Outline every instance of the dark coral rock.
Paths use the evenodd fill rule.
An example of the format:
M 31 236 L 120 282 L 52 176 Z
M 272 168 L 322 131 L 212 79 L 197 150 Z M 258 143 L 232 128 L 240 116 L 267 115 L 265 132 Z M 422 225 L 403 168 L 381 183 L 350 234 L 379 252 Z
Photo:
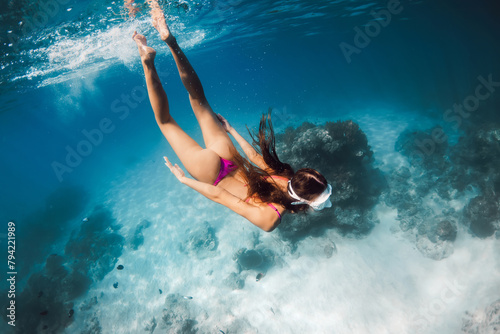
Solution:
M 424 223 L 422 223 L 417 225 L 417 231 L 418 235 L 424 236 L 422 235 L 427 235 L 428 226 Z
M 447 241 L 455 241 L 457 233 L 457 229 L 454 223 L 453 223 L 448 220 L 443 220 L 435 224 L 428 235 L 429 239 L 434 242 L 438 242 L 438 240 Z
M 48 257 L 44 269 L 30 276 L 24 290 L 18 296 L 20 320 L 18 329 L 20 333 L 38 333 L 44 325 L 50 328 L 51 333 L 60 333 L 73 322 L 73 313 L 68 313 L 68 310 L 73 310 L 73 300 L 81 296 L 87 291 L 91 283 L 101 279 L 112 270 L 123 248 L 123 237 L 115 232 L 120 228 L 108 210 L 98 207 L 92 212 L 88 220 L 82 224 L 78 233 L 74 232 L 66 246 L 64 256 L 53 254 Z M 83 333 L 89 332 L 96 333 L 101 332 L 97 318 L 89 331 L 84 330 Z M 40 316 L 40 310 L 47 310 L 46 314 Z
M 46 198 L 44 206 L 40 209 L 28 215 L 25 219 L 20 222 L 20 225 L 29 226 L 29 229 L 21 229 L 17 235 L 19 242 L 30 247 L 20 247 L 16 250 L 18 257 L 24 260 L 18 264 L 17 270 L 22 276 L 27 276 L 34 264 L 42 264 L 53 245 L 67 237 L 67 230 L 72 223 L 72 219 L 78 217 L 87 204 L 89 196 L 84 188 L 77 186 L 66 186 L 58 188 Z
M 455 189 L 462 191 L 474 187 L 479 188 L 481 195 L 471 200 L 464 210 L 464 216 L 463 223 L 468 226 L 471 233 L 481 238 L 485 238 L 494 234 L 495 230 L 499 230 L 498 221 L 500 217 L 499 198 L 498 194 L 500 189 L 500 170 L 498 167 L 500 164 L 500 124 L 496 123 L 490 123 L 477 126 L 469 126 L 465 135 L 460 138 L 458 143 L 453 147 L 450 158 L 453 162 L 455 167 L 453 171 L 449 173 L 450 182 Z
M 136 227 L 134 234 L 130 241 L 131 246 L 133 250 L 137 250 L 139 247 L 143 245 L 144 241 L 143 230 L 147 229 L 152 224 L 147 220 L 142 220 Z
M 117 231 L 122 227 L 117 225 L 110 211 L 99 206 L 97 206 L 89 217 L 89 221 L 82 224 L 78 234 L 73 234 L 65 249 L 65 253 L 73 258 L 72 267 L 77 270 L 89 276 L 92 280 L 97 281 L 101 280 L 106 274 L 113 270 L 120 255 L 121 256 L 124 243 L 124 238 Z
M 144 329 L 145 331 L 150 333 L 154 333 L 155 330 L 157 326 L 157 323 L 155 317 L 153 317 L 146 325 Z
M 392 178 L 399 183 L 401 183 L 405 182 L 411 178 L 411 176 L 412 176 L 410 171 L 409 168 L 405 167 L 400 167 L 392 173 Z
M 335 254 L 337 253 L 337 249 L 335 244 L 332 242 L 333 243 L 329 245 L 325 245 L 324 249 L 323 250 L 326 258 L 330 258 Z
M 88 299 L 83 302 L 80 308 L 81 311 L 87 311 L 91 309 L 93 307 L 98 304 L 98 300 L 96 296 L 95 296 Z
M 435 192 L 441 197 L 445 197 L 450 196 L 451 188 L 445 181 L 440 181 L 435 175 L 441 171 L 434 169 L 426 170 L 418 166 L 411 171 L 406 168 L 401 168 L 393 172 L 388 179 L 390 184 L 391 192 L 385 193 L 384 198 L 386 204 L 397 209 L 397 218 L 401 230 L 407 238 L 416 243 L 417 249 L 425 256 L 436 260 L 440 260 L 453 254 L 453 247 L 452 242 L 456 239 L 457 230 L 455 222 L 448 218 L 448 216 L 454 216 L 455 211 L 445 207 L 442 211 L 443 217 L 436 219 L 436 213 L 432 207 L 428 207 L 423 200 L 426 195 L 435 196 Z
M 307 167 L 318 169 L 333 186 L 332 199 L 335 204 L 346 206 L 352 205 L 361 206 L 371 206 L 377 201 L 381 191 L 379 185 L 385 182 L 378 171 L 371 166 L 373 159 L 373 152 L 368 144 L 366 136 L 361 130 L 357 124 L 351 121 L 340 121 L 336 122 L 328 122 L 323 126 L 316 126 L 307 123 L 294 130 L 290 128 L 282 135 L 277 135 L 277 150 L 281 159 L 289 163 L 295 169 Z
M 431 174 L 428 174 L 418 178 L 415 178 L 414 183 L 415 181 L 415 192 L 421 197 L 425 197 L 433 188 L 434 190 L 435 183 L 433 179 L 432 178 Z
M 473 234 L 481 238 L 485 238 L 494 234 L 496 229 L 494 223 L 494 222 L 500 218 L 500 211 L 498 202 L 495 198 L 482 196 L 477 196 L 471 200 L 464 210 L 465 223 L 468 224 L 470 229 Z
M 340 207 L 347 210 L 369 210 L 377 203 L 382 190 L 387 187 L 386 181 L 381 172 L 373 167 L 373 154 L 366 137 L 357 124 L 351 121 L 339 121 L 337 122 L 328 122 L 320 127 L 306 122 L 296 129 L 288 128 L 284 134 L 277 135 L 277 144 L 276 149 L 281 160 L 290 164 L 295 170 L 307 167 L 316 169 L 324 175 L 332 186 L 332 194 L 331 199 L 334 207 Z M 296 238 L 320 231 L 325 228 L 335 227 L 338 222 L 344 227 L 348 225 L 348 221 L 341 222 L 332 209 L 327 209 L 313 215 L 309 215 L 305 218 L 300 215 L 287 215 L 278 229 L 283 236 Z M 370 230 L 363 226 L 361 230 L 357 231 L 354 225 L 350 230 L 354 233 L 365 233 Z
M 419 251 L 425 256 L 434 260 L 438 261 L 448 257 L 453 254 L 453 243 L 446 241 L 440 241 L 436 243 L 429 240 L 427 236 L 423 235 L 416 238 L 416 246 Z
M 441 127 L 437 126 L 426 131 L 418 131 L 406 130 L 399 136 L 395 144 L 395 150 L 407 157 L 413 166 L 424 166 L 427 168 L 443 168 L 446 163 L 448 144 L 446 135 Z
M 486 172 L 497 168 L 500 157 L 500 124 L 482 124 L 481 126 L 468 131 L 465 136 L 461 137 L 454 153 L 456 163 L 463 165 L 469 166 L 481 171 Z
M 304 238 L 312 234 L 316 234 L 327 226 L 332 227 L 331 221 L 335 219 L 332 213 L 328 212 L 331 209 L 327 209 L 319 214 L 314 213 L 304 214 L 287 214 L 283 216 L 281 224 L 278 226 L 277 230 L 283 238 L 294 241 Z
M 334 210 L 336 221 L 335 225 L 341 233 L 348 236 L 355 237 L 368 234 L 379 221 L 373 211 L 353 208 L 349 208 L 343 209 L 337 206 Z
M 258 251 L 254 250 L 242 250 L 239 254 L 237 258 L 237 261 L 240 266 L 244 269 L 251 269 L 258 268 L 263 262 L 263 258 L 262 256 Z
M 435 190 L 438 195 L 442 198 L 446 200 L 450 200 L 451 199 L 451 195 L 452 189 L 449 185 L 447 181 L 448 180 L 443 180 L 442 178 L 438 178 L 440 179 L 436 180 L 436 186 Z
M 237 263 L 239 272 L 247 270 L 253 270 L 265 272 L 269 269 L 276 264 L 276 256 L 274 252 L 270 249 L 261 247 L 262 248 L 253 249 L 247 250 L 249 249 L 243 248 L 239 249 L 233 256 L 233 260 Z
M 224 284 L 233 290 L 240 290 L 244 288 L 245 284 L 245 282 L 237 273 L 233 272 L 224 280 Z
M 398 210 L 398 218 L 406 217 L 410 217 L 416 215 L 422 207 L 422 202 L 421 198 L 414 195 L 410 195 L 408 191 L 404 191 L 392 193 L 387 201 L 386 199 L 386 204 L 396 207 Z M 408 189 L 408 187 L 405 188 Z
M 80 333 L 85 334 L 101 334 L 102 332 L 102 328 L 100 324 L 99 319 L 95 316 L 93 317 L 85 323 L 85 329 Z
M 462 320 L 462 333 L 469 334 L 475 334 L 479 333 L 484 334 L 497 334 L 500 330 L 500 299 L 498 299 L 483 310 L 478 310 L 472 314 L 468 312 L 465 312 L 466 316 Z
M 36 333 L 44 326 L 48 326 L 53 333 L 63 332 L 65 328 L 71 324 L 73 320 L 68 314 L 68 310 L 73 308 L 72 300 L 76 297 L 81 296 L 88 288 L 91 282 L 85 277 L 75 276 L 76 273 L 69 270 L 63 266 L 64 258 L 58 255 L 52 254 L 47 260 L 45 269 L 30 276 L 25 288 L 20 293 L 17 297 L 18 303 L 16 303 L 20 316 L 18 318 L 23 320 L 16 323 L 16 329 L 21 333 Z M 84 289 L 75 289 L 75 285 L 80 285 Z
M 189 232 L 187 242 L 180 244 L 180 249 L 186 253 L 191 254 L 195 256 L 199 259 L 204 259 L 215 255 L 215 251 L 217 250 L 218 246 L 218 239 L 216 235 L 215 231 L 208 222 L 206 222 L 195 228 L 187 231 Z
M 180 295 L 178 294 L 169 294 L 166 298 L 163 313 L 162 321 L 159 325 L 159 329 L 163 332 L 174 333 L 180 333 L 193 334 L 197 332 L 196 325 L 197 321 L 193 320 L 194 315 L 189 306 L 189 302 Z
M 414 201 L 402 201 L 398 207 L 398 216 L 413 216 L 417 214 L 420 208 L 420 206 L 418 202 Z
M 412 229 L 417 225 L 415 222 L 415 220 L 406 218 L 401 218 L 399 223 L 400 229 L 404 232 L 408 231 Z
M 463 192 L 473 184 L 476 184 L 477 177 L 473 176 L 475 173 L 467 167 L 462 165 L 454 164 L 452 169 L 446 176 L 451 187 L 452 188 L 458 190 L 459 192 Z M 453 158 L 453 156 L 450 157 Z
M 465 190 L 468 185 L 473 185 L 479 188 L 484 196 L 496 196 L 500 190 L 500 170 L 498 167 L 500 164 L 500 124 L 491 123 L 493 124 L 484 124 L 479 127 L 470 127 L 468 131 L 453 148 L 450 157 L 456 169 L 451 172 L 449 177 L 454 188 L 461 191 Z
M 50 254 L 46 261 L 45 270 L 48 276 L 57 279 L 61 279 L 68 275 L 68 270 L 63 266 L 64 260 L 65 259 L 61 256 L 56 254 Z
M 498 195 L 500 186 L 500 124 L 491 123 L 478 126 L 473 124 L 465 128 L 465 133 L 454 146 L 449 146 L 441 129 L 437 127 L 424 131 L 405 131 L 399 137 L 395 146 L 396 150 L 407 156 L 412 166 L 409 179 L 405 171 L 394 171 L 389 178 L 391 192 L 384 195 L 386 204 L 398 209 L 398 219 L 402 230 L 413 240 L 417 242 L 417 246 L 424 255 L 436 259 L 440 259 L 452 253 L 452 244 L 457 235 L 456 221 L 460 221 L 469 228 L 470 233 L 481 238 L 492 236 L 496 231 L 500 231 L 500 199 Z M 463 211 L 454 209 L 450 200 L 461 198 L 479 190 L 480 195 L 470 201 Z M 433 199 L 443 199 L 441 209 L 423 203 Z M 419 199 L 426 197 L 425 202 Z
M 68 300 L 72 300 L 84 294 L 88 289 L 91 283 L 91 281 L 89 277 L 77 271 L 73 270 L 61 284 L 61 287 L 64 292 L 62 295 Z

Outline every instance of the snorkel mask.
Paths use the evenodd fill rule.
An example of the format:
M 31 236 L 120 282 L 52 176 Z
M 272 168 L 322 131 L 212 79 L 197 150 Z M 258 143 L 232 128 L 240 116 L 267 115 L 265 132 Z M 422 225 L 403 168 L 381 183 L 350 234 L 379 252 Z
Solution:
M 314 201 L 310 201 L 302 198 L 295 193 L 293 189 L 291 183 L 290 179 L 288 182 L 288 194 L 293 198 L 297 200 L 296 202 L 293 202 L 290 204 L 295 205 L 306 204 L 313 208 L 313 209 L 318 211 L 332 206 L 331 202 L 329 199 L 332 191 L 332 187 L 329 183 L 326 188 Z

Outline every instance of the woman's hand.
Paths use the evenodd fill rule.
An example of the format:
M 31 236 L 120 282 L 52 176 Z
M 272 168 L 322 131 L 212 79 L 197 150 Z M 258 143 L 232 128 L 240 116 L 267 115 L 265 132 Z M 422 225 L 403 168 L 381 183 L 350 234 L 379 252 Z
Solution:
M 217 116 L 223 127 L 226 132 L 229 132 L 233 129 L 232 128 L 229 123 L 222 115 L 218 114 L 217 115 Z
M 168 158 L 164 156 L 165 164 L 176 177 L 177 179 L 183 183 L 183 181 L 185 177 L 185 173 L 184 172 L 177 164 L 173 165 L 172 164 L 168 159 Z

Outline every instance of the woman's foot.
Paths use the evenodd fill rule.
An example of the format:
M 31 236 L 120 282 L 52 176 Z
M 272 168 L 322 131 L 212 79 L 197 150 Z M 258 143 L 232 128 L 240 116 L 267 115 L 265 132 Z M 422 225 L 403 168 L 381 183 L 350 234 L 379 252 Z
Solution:
M 168 44 L 169 44 L 174 41 L 175 41 L 175 38 L 171 33 L 166 22 L 165 18 L 164 13 L 161 8 L 157 7 L 153 7 L 151 10 L 152 21 L 153 25 L 160 34 L 161 39 L 167 43 Z
M 155 59 L 156 51 L 151 47 L 147 46 L 147 41 L 144 35 L 139 34 L 135 31 L 132 37 L 133 39 L 136 43 L 137 44 L 140 55 L 143 62 L 151 62 Z

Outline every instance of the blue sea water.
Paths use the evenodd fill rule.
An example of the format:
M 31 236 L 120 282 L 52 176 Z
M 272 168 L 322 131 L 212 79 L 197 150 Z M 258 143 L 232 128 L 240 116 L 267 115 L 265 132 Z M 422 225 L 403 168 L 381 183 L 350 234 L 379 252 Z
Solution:
M 138 2 L 136 17 L 129 16 L 122 2 L 54 0 L 40 1 L 11 0 L 2 5 L 0 25 L 0 83 L 0 176 L 0 245 L 7 265 L 8 223 L 15 222 L 15 298 L 7 297 L 11 285 L 2 279 L 0 332 L 41 333 L 220 333 L 496 333 L 493 323 L 500 321 L 498 302 L 500 298 L 500 176 L 495 164 L 500 159 L 500 50 L 499 7 L 496 1 L 261 1 L 233 0 L 160 2 L 172 30 L 202 80 L 210 104 L 244 135 L 246 125 L 255 130 L 261 115 L 271 108 L 276 132 L 308 122 L 318 125 L 339 120 L 354 120 L 366 135 L 375 157 L 371 163 L 387 178 L 388 186 L 370 211 L 377 221 L 366 234 L 345 234 L 334 225 L 319 234 L 309 233 L 296 240 L 283 237 L 280 232 L 264 233 L 237 215 L 181 185 L 163 164 L 162 155 L 179 162 L 157 127 L 146 94 L 143 73 L 132 32 L 139 31 L 157 51 L 156 64 L 169 99 L 171 113 L 178 123 L 201 144 L 202 136 L 171 56 L 151 25 L 146 3 Z M 441 136 L 405 137 L 405 133 L 426 133 L 440 125 L 450 149 L 434 166 L 414 164 L 411 158 L 428 158 L 441 149 Z M 433 240 L 425 222 L 449 216 L 457 236 L 443 242 Z M 269 266 L 251 265 L 242 269 L 241 249 L 256 250 Z M 9 301 L 16 300 L 16 328 L 8 324 Z M 394 177 L 404 166 L 412 173 L 407 184 Z M 399 204 L 397 197 L 418 197 L 423 186 L 428 190 L 419 199 Z M 465 185 L 441 189 L 447 178 Z M 405 138 L 418 149 L 405 154 Z M 409 203 L 418 209 L 413 217 L 403 206 Z M 266 275 L 257 282 L 255 276 L 262 270 Z M 11 277 L 5 264 L 2 277 Z M 195 242 L 205 243 L 199 252 Z

